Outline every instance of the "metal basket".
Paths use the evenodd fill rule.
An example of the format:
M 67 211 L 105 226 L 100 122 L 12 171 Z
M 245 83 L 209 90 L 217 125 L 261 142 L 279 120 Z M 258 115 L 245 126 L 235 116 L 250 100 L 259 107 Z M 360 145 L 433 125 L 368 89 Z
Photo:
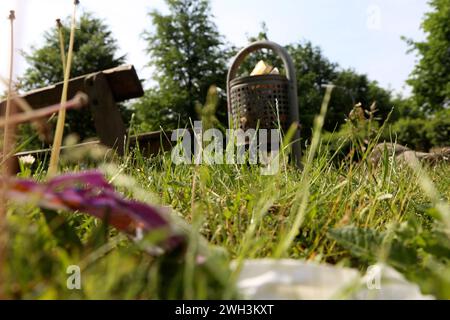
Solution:
M 230 128 L 247 130 L 250 129 L 281 129 L 286 132 L 294 122 L 298 125 L 299 119 L 298 112 L 297 84 L 294 66 L 292 60 L 285 49 L 274 42 L 266 41 L 258 41 L 241 50 L 234 59 L 228 73 L 227 84 L 228 112 L 229 124 Z M 286 76 L 280 75 L 265 75 L 242 77 L 236 78 L 237 71 L 242 63 L 249 54 L 260 49 L 270 49 L 279 55 L 283 62 L 286 72 Z M 293 150 L 293 155 L 295 163 L 300 167 L 301 150 L 300 143 L 300 135 L 298 127 L 294 135 Z
M 288 92 L 288 82 L 285 76 L 277 75 L 263 75 L 261 76 L 254 76 L 238 78 L 231 81 L 230 86 L 231 93 L 230 94 L 232 109 L 231 109 L 233 124 L 238 124 L 241 129 L 245 130 L 258 127 L 268 129 L 275 129 L 280 127 L 285 131 L 290 128 L 288 121 L 289 117 Z

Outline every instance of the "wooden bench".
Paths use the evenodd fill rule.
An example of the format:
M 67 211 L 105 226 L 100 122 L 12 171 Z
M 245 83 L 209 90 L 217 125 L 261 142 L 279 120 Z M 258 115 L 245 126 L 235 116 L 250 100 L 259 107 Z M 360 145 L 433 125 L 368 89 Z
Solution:
M 68 99 L 72 98 L 80 91 L 86 93 L 89 98 L 89 108 L 92 113 L 98 140 L 67 147 L 61 149 L 83 147 L 81 146 L 102 144 L 115 150 L 122 155 L 125 150 L 125 141 L 131 148 L 139 143 L 139 147 L 143 155 L 147 156 L 156 154 L 162 150 L 166 151 L 172 149 L 171 131 L 166 132 L 158 131 L 127 137 L 127 132 L 117 105 L 120 102 L 143 96 L 144 92 L 141 83 L 133 66 L 130 64 L 70 79 L 68 90 Z M 62 91 L 63 83 L 59 83 L 47 87 L 31 91 L 21 96 L 34 109 L 40 108 L 59 103 Z M 51 151 L 51 149 L 40 149 L 42 150 L 23 151 L 15 154 L 16 172 L 18 169 L 17 158 L 21 156 L 32 155 L 38 158 L 43 157 Z M 3 117 L 6 101 L 1 101 L 0 106 L 0 115 Z
M 172 131 L 162 132 L 164 131 L 153 131 L 155 132 L 150 132 L 134 135 L 128 137 L 128 144 L 131 149 L 139 144 L 139 149 L 142 155 L 146 156 L 155 155 L 162 151 L 166 151 L 171 150 L 173 146 L 177 142 L 172 142 L 171 139 Z M 36 158 L 43 158 L 50 153 L 51 149 L 49 148 L 44 149 L 25 151 L 15 153 L 15 158 L 30 155 L 34 156 Z M 61 150 L 74 149 L 89 146 L 94 147 L 102 143 L 98 140 L 94 140 L 92 141 L 80 143 L 72 146 L 62 146 Z
M 73 98 L 77 92 L 81 91 L 87 94 L 89 98 L 89 109 L 92 114 L 97 135 L 101 143 L 117 150 L 119 154 L 123 154 L 126 131 L 117 103 L 134 98 L 141 97 L 144 93 L 141 83 L 133 66 L 131 65 L 125 65 L 118 67 L 73 78 L 69 81 L 68 94 L 68 99 Z M 62 82 L 47 87 L 31 91 L 21 96 L 34 109 L 40 108 L 59 103 L 61 98 L 63 83 Z M 0 102 L 0 112 L 4 113 L 6 101 Z

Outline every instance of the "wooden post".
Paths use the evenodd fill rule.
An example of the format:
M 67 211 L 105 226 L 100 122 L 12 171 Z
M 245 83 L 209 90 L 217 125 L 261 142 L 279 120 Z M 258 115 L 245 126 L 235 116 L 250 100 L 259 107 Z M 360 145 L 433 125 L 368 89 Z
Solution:
M 85 82 L 86 93 L 88 94 L 90 107 L 93 117 L 96 130 L 101 143 L 116 150 L 122 156 L 124 153 L 126 134 L 126 130 L 112 91 L 104 74 L 102 73 L 98 73 L 86 77 Z

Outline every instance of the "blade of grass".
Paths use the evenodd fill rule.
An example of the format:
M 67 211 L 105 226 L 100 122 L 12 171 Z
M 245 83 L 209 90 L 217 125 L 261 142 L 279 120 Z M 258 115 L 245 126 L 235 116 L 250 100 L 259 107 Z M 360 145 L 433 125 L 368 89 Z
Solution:
M 48 143 L 52 143 L 50 142 L 51 136 L 49 135 L 50 131 L 50 127 L 47 120 L 40 119 L 32 120 L 32 124 L 35 130 L 38 132 L 40 139 Z M 13 89 L 12 99 L 17 107 L 21 109 L 22 112 L 28 113 L 34 111 L 27 101 L 27 100 L 19 96 L 19 94 Z M 0 80 L 9 87 L 9 81 L 1 77 L 0 76 Z
M 10 24 L 10 58 L 9 77 L 7 97 L 5 116 L 5 120 L 3 146 L 3 166 L 2 171 L 5 176 L 9 174 L 8 161 L 10 152 L 14 148 L 12 147 L 13 141 L 10 139 L 14 139 L 14 131 L 15 126 L 9 125 L 8 121 L 11 114 L 12 107 L 13 109 L 11 95 L 12 97 L 12 79 L 13 75 L 14 37 L 14 27 L 15 13 L 12 9 L 9 16 Z
M 65 75 L 66 67 L 66 63 L 65 48 L 64 43 L 65 45 L 64 32 L 63 26 L 60 19 L 58 19 L 56 20 L 59 37 L 60 49 L 60 53 L 62 62 L 63 70 L 63 75 Z
M 75 34 L 76 26 L 76 11 L 79 1 L 75 0 L 74 4 L 72 17 L 71 28 L 67 61 L 64 74 L 64 81 L 62 94 L 61 101 L 61 107 L 59 112 L 52 150 L 49 167 L 48 174 L 50 177 L 56 174 L 58 170 L 58 166 L 61 148 L 64 129 L 66 110 L 65 105 L 67 101 L 68 88 L 70 75 L 71 66 L 73 55 L 73 50 Z
M 29 111 L 11 116 L 6 121 L 6 118 L 0 118 L 0 127 L 6 127 L 7 125 L 23 123 L 36 120 L 45 117 L 49 116 L 54 113 L 61 109 L 62 104 L 55 104 L 57 105 L 50 106 L 43 108 L 37 110 Z M 82 107 L 86 105 L 88 101 L 88 98 L 86 94 L 79 92 L 74 98 L 64 104 L 65 109 L 77 109 Z
M 442 199 L 439 192 L 435 186 L 433 182 L 420 163 L 416 156 L 407 162 L 410 167 L 414 172 L 418 180 L 419 185 L 424 192 L 430 199 L 435 207 L 439 215 L 440 220 L 445 224 L 446 230 L 445 230 L 447 234 L 450 238 L 450 207 L 447 201 L 443 200 Z
M 6 258 L 5 256 L 6 252 L 6 246 L 8 239 L 6 221 L 6 184 L 1 185 L 0 206 L 0 298 L 2 298 L 4 293 L 4 277 L 5 279 L 4 269 Z M 11 104 L 12 84 L 13 72 L 14 50 L 14 27 L 15 13 L 12 9 L 9 16 L 10 24 L 10 52 L 9 83 L 8 87 L 6 108 L 5 115 L 6 120 L 8 120 L 11 112 Z M 10 175 L 10 170 L 8 160 L 10 157 L 10 150 L 14 149 L 14 138 L 15 126 L 13 125 L 8 126 L 8 122 L 7 121 L 4 130 L 4 135 L 2 172 L 3 178 L 5 178 Z
M 283 236 L 282 236 L 274 253 L 274 258 L 279 258 L 287 251 L 294 239 L 298 234 L 305 215 L 310 194 L 310 172 L 312 167 L 312 163 L 317 149 L 320 143 L 321 132 L 322 130 L 327 110 L 334 86 L 327 86 L 327 87 L 320 113 L 315 122 L 311 146 L 307 156 L 306 163 L 302 173 L 302 177 L 296 199 L 292 208 L 290 217 L 292 221 L 291 227 L 287 233 Z

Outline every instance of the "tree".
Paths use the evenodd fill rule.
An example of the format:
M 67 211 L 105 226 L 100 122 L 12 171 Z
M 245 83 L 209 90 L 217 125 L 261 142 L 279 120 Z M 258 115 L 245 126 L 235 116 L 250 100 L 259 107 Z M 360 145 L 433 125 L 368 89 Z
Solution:
M 376 119 L 380 122 L 384 122 L 388 117 L 394 106 L 392 99 L 392 95 L 390 91 L 380 87 L 376 81 L 372 81 L 368 79 L 367 75 L 358 73 L 351 69 L 337 71 L 337 75 L 333 82 L 337 86 L 333 94 L 329 108 L 328 120 L 325 126 L 327 130 L 333 130 L 337 123 L 340 125 L 344 123 L 347 116 L 356 104 L 361 104 L 364 110 L 368 112 L 373 103 L 376 110 Z M 398 113 L 395 110 L 395 115 Z M 392 121 L 395 117 L 390 119 Z
M 333 82 L 337 76 L 337 64 L 331 62 L 324 56 L 320 48 L 315 46 L 310 42 L 292 44 L 287 47 L 288 51 L 294 62 L 296 70 L 300 121 L 302 128 L 302 137 L 306 138 L 310 136 L 315 116 L 320 112 L 320 108 L 322 101 L 324 92 L 323 85 Z M 336 119 L 327 118 L 327 122 L 336 122 Z
M 164 92 L 160 89 L 156 88 L 151 88 L 146 90 L 144 96 L 136 101 L 133 106 L 139 131 L 144 132 L 154 131 L 162 129 L 167 130 L 186 126 L 188 124 L 186 118 L 179 114 L 176 110 L 188 99 L 187 95 L 183 97 L 183 92 L 172 91 Z
M 211 18 L 209 2 L 205 0 L 165 0 L 171 13 L 164 15 L 157 11 L 149 12 L 156 29 L 154 32 L 145 32 L 145 39 L 148 43 L 147 53 L 150 57 L 150 64 L 156 71 L 155 79 L 158 83 L 158 87 L 150 90 L 143 99 L 136 106 L 137 114 L 144 127 L 149 127 L 148 123 L 154 123 L 150 127 L 159 128 L 157 121 L 161 120 L 164 125 L 173 125 L 180 120 L 184 124 L 188 123 L 189 118 L 196 119 L 195 104 L 204 102 L 210 85 L 216 85 L 224 91 L 225 87 L 227 52 L 224 48 L 223 40 Z M 224 98 L 221 103 L 224 105 Z
M 331 98 L 324 126 L 324 130 L 331 131 L 338 129 L 341 125 L 345 123 L 345 119 L 356 103 L 361 103 L 363 107 L 368 108 L 374 103 L 376 103 L 379 120 L 384 121 L 392 108 L 391 96 L 390 92 L 380 87 L 377 82 L 369 80 L 365 74 L 359 74 L 353 70 L 349 69 L 341 69 L 337 63 L 332 62 L 324 55 L 319 47 L 315 46 L 310 42 L 288 45 L 288 51 L 294 61 L 296 68 L 299 105 L 300 111 L 300 119 L 303 129 L 303 135 L 308 137 L 311 132 L 313 124 L 314 117 L 319 113 L 324 93 L 324 85 L 332 83 L 336 86 Z
M 433 8 L 432 12 L 427 13 L 421 27 L 426 34 L 426 40 L 422 42 L 415 42 L 411 40 L 407 40 L 411 47 L 411 51 L 417 52 L 420 59 L 407 82 L 412 86 L 414 96 L 418 106 L 426 113 L 432 113 L 450 107 L 450 2 L 447 0 L 430 0 L 429 5 Z
M 115 67 L 125 63 L 125 56 L 117 56 L 118 47 L 117 42 L 113 37 L 109 28 L 101 19 L 95 18 L 91 13 L 83 13 L 80 18 L 79 24 L 75 34 L 74 49 L 74 56 L 71 71 L 71 77 L 76 77 L 81 75 Z M 58 28 L 56 26 L 44 33 L 44 43 L 40 48 L 32 47 L 30 53 L 24 53 L 24 56 L 29 66 L 25 73 L 20 79 L 20 89 L 27 91 L 33 89 L 42 87 L 59 82 L 63 80 L 63 69 L 60 52 L 60 48 Z M 68 112 L 66 120 L 66 132 L 75 132 L 79 135 L 81 139 L 95 135 L 94 123 L 90 113 L 84 110 Z M 70 24 L 70 18 L 67 18 L 63 24 L 63 31 L 65 35 L 65 49 L 67 53 L 69 44 Z

